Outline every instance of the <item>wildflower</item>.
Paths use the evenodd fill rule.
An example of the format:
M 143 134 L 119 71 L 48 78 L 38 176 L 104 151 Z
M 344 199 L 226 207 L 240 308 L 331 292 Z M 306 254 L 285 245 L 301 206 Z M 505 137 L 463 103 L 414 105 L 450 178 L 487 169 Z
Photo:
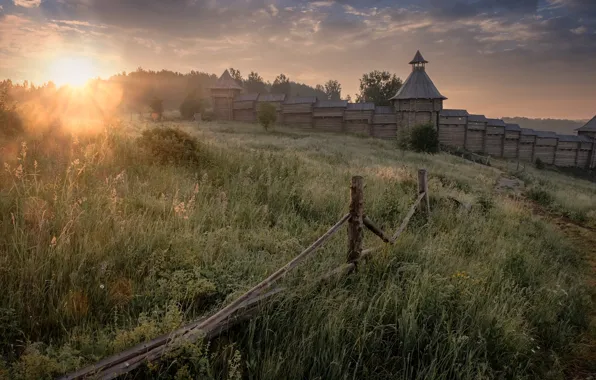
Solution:
M 100 284 L 100 289 L 102 289 L 102 291 L 105 287 L 105 285 L 104 284 Z
M 55 236 L 51 239 L 50 246 L 52 248 L 54 248 L 57 244 L 57 239 Z
M 15 169 L 15 176 L 20 179 L 23 175 L 23 168 L 22 164 L 18 164 L 20 165 Z
M 25 161 L 27 153 L 27 146 L 26 142 L 22 142 L 21 145 L 21 157 L 17 158 L 20 159 L 18 160 Z

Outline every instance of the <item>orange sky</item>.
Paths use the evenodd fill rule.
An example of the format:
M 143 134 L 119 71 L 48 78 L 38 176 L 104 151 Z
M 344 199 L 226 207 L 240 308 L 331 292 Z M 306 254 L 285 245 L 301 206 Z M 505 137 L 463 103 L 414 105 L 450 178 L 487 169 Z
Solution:
M 584 0 L 433 0 L 411 1 L 365 0 L 319 1 L 293 0 L 121 0 L 0 0 L 0 78 L 38 82 L 57 80 L 65 71 L 56 70 L 56 59 L 66 60 L 66 66 L 79 62 L 84 69 L 78 75 L 106 76 L 140 67 L 157 70 L 164 68 L 184 72 L 195 70 L 220 74 L 227 67 L 239 68 L 245 76 L 254 69 L 269 81 L 282 72 L 293 80 L 313 85 L 335 78 L 342 84 L 344 96 L 358 92 L 358 79 L 363 73 L 376 69 L 393 71 L 404 80 L 410 72 L 408 63 L 418 48 L 430 63 L 426 71 L 446 98 L 445 108 L 462 108 L 491 117 L 515 116 L 587 119 L 596 114 L 596 2 Z

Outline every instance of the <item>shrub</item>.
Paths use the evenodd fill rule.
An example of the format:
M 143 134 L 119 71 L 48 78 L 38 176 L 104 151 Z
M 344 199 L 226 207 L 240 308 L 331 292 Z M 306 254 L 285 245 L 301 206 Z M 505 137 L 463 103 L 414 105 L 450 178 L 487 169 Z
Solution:
M 546 207 L 546 206 L 550 206 L 554 201 L 554 197 L 548 192 L 547 191 L 540 188 L 531 188 L 526 194 L 528 198 L 529 198 L 533 200 L 539 204 Z
M 270 103 L 263 103 L 259 105 L 258 115 L 258 119 L 260 124 L 267 130 L 271 124 L 275 123 L 277 117 L 277 113 L 276 109 L 274 105 Z
M 418 125 L 413 128 L 411 132 L 409 144 L 411 145 L 412 149 L 418 152 L 433 153 L 437 153 L 439 150 L 439 145 L 438 132 L 432 124 L 425 124 L 421 125 Z
M 196 138 L 185 132 L 174 128 L 153 128 L 155 129 L 144 130 L 138 141 L 141 148 L 145 150 L 150 158 L 156 160 L 160 163 L 165 164 L 185 164 L 198 162 L 198 142 Z
M 495 206 L 494 201 L 490 195 L 488 194 L 481 194 L 478 198 L 478 203 L 483 213 L 485 214 L 491 211 L 494 207 Z
M 540 158 L 536 158 L 535 163 L 536 168 L 540 170 L 544 169 L 545 168 L 545 164 Z
M 202 121 L 211 121 L 215 120 L 215 114 L 212 109 L 208 109 L 204 111 L 201 116 L 202 116 Z
M 205 107 L 204 100 L 198 99 L 195 92 L 194 92 L 187 95 L 187 96 L 182 103 L 179 108 L 180 113 L 183 119 L 192 120 L 195 114 L 201 112 L 199 113 L 203 114 Z
M 398 147 L 402 152 L 402 154 L 405 153 L 405 150 L 409 149 L 410 145 L 410 137 L 404 128 L 402 128 L 397 141 Z

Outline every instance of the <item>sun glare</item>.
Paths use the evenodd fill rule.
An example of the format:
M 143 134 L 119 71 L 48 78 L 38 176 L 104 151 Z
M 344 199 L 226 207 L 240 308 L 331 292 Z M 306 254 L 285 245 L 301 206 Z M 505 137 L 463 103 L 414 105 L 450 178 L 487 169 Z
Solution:
M 77 87 L 82 86 L 89 80 L 98 75 L 91 59 L 80 57 L 63 57 L 55 60 L 50 66 L 48 76 L 57 86 L 68 85 Z

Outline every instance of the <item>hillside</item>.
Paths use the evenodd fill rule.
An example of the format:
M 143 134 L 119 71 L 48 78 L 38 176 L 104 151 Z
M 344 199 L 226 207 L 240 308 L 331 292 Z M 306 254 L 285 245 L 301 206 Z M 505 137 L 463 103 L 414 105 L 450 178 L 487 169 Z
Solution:
M 576 129 L 581 127 L 586 124 L 588 120 L 577 120 L 555 119 L 535 119 L 523 117 L 503 117 L 504 122 L 518 124 L 523 128 L 527 128 L 536 130 L 551 131 L 560 134 L 565 134 L 576 135 Z
M 418 212 L 396 245 L 386 247 L 349 277 L 323 285 L 315 279 L 346 261 L 346 233 L 340 233 L 282 282 L 288 290 L 274 302 L 262 308 L 257 317 L 208 344 L 190 345 L 163 362 L 146 365 L 138 378 L 289 379 L 322 378 L 395 379 L 562 378 L 569 373 L 578 344 L 589 325 L 591 308 L 585 252 L 547 220 L 533 213 L 537 204 L 548 212 L 585 225 L 596 224 L 596 184 L 528 168 L 521 178 L 527 183 L 523 193 L 495 192 L 503 169 L 475 164 L 447 154 L 427 155 L 399 151 L 391 141 L 281 128 L 269 133 L 254 125 L 231 123 L 166 123 L 194 135 L 198 140 L 144 133 L 150 122 L 115 125 L 93 135 L 49 134 L 3 143 L 3 171 L 0 175 L 0 277 L 3 291 L 0 296 L 0 378 L 41 378 L 65 373 L 172 330 L 186 322 L 209 315 L 288 262 L 345 214 L 348 209 L 350 176 L 361 175 L 365 178 L 365 213 L 386 231 L 395 231 L 417 195 L 417 168 L 428 168 L 432 214 L 429 222 Z M 366 232 L 364 247 L 378 243 L 378 238 Z M 472 206 L 459 208 L 453 199 Z

